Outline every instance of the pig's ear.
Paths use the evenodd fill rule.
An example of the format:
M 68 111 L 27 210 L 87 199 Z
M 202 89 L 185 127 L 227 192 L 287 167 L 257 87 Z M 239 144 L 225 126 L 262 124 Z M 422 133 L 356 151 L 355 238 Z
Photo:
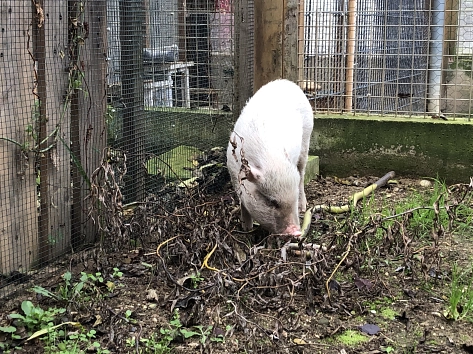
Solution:
M 248 172 L 247 177 L 248 181 L 255 183 L 261 182 L 263 178 L 263 174 L 261 170 L 253 166 L 248 166 L 250 167 Z

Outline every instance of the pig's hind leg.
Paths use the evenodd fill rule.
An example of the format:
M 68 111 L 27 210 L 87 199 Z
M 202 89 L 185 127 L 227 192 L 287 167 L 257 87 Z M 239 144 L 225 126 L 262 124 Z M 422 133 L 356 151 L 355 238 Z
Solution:
M 253 226 L 253 219 L 252 217 L 246 208 L 243 203 L 240 204 L 241 212 L 241 217 L 240 215 L 243 230 L 245 231 L 249 231 L 252 230 Z

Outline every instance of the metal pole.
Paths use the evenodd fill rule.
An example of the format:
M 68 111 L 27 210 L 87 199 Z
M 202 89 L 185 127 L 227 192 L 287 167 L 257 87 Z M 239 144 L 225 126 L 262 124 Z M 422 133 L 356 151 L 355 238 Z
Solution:
M 431 24 L 430 28 L 431 34 L 429 63 L 428 88 L 428 112 L 438 115 L 440 115 L 441 87 L 443 53 L 444 26 L 445 18 L 445 0 L 432 0 L 431 5 Z
M 356 34 L 356 22 L 357 0 L 349 0 L 348 6 L 347 41 L 346 71 L 345 92 L 345 111 L 352 111 L 353 99 L 354 77 L 355 54 Z

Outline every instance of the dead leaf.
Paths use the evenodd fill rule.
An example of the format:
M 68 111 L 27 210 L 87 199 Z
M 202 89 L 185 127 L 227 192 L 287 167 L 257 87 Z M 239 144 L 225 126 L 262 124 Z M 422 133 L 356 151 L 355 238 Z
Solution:
M 298 338 L 294 338 L 293 341 L 296 345 L 306 345 L 308 344 L 305 340 Z
M 96 317 L 96 319 L 93 325 L 93 327 L 95 327 L 103 323 L 102 317 L 99 315 L 94 316 Z
M 149 301 L 154 301 L 158 302 L 159 298 L 159 297 L 156 290 L 152 289 L 148 289 L 147 296 L 146 294 L 146 299 Z
M 364 325 L 360 327 L 360 329 L 361 331 L 370 335 L 374 335 L 378 333 L 380 331 L 380 327 L 374 324 L 364 324 Z
M 354 282 L 358 289 L 360 290 L 364 288 L 365 288 L 368 290 L 369 290 L 373 287 L 373 283 L 369 280 L 360 278 L 355 278 Z

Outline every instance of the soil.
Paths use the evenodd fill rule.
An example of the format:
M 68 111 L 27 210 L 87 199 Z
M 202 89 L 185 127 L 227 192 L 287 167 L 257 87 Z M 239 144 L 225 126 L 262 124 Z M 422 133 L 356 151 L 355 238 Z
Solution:
M 189 330 L 208 329 L 207 338 L 195 335 L 189 338 L 176 337 L 169 346 L 175 353 L 473 353 L 473 324 L 466 319 L 454 321 L 448 318 L 447 309 L 454 262 L 458 262 L 460 269 L 467 269 L 473 256 L 472 242 L 473 226 L 467 223 L 461 232 L 452 232 L 436 223 L 425 233 L 410 230 L 414 212 L 404 213 L 389 224 L 376 212 L 383 205 L 400 214 L 403 210 L 395 210 L 414 195 L 434 194 L 432 184 L 422 187 L 419 180 L 397 177 L 396 182 L 377 190 L 351 213 L 332 214 L 321 211 L 314 212 L 310 232 L 304 243 L 318 246 L 302 250 L 287 250 L 285 261 L 281 248 L 285 242 L 281 236 L 271 236 L 259 229 L 251 233 L 239 232 L 237 207 L 232 192 L 182 197 L 179 205 L 173 205 L 170 196 L 166 201 L 150 198 L 147 203 L 122 213 L 128 218 L 123 223 L 110 216 L 117 224 L 109 230 L 114 234 L 105 243 L 107 247 L 84 250 L 56 264 L 56 272 L 43 277 L 33 277 L 30 282 L 56 293 L 64 282 L 62 276 L 69 269 L 76 278 L 81 272 L 92 274 L 100 272 L 105 281 L 87 285 L 72 301 L 53 300 L 26 290 L 1 301 L 0 327 L 12 322 L 6 315 L 19 311 L 21 302 L 26 299 L 45 309 L 54 306 L 68 308 L 58 323 L 68 321 L 80 322 L 86 329 L 96 329 L 96 340 L 113 353 L 135 352 L 146 353 L 162 352 L 147 348 L 143 340 L 134 347 L 126 343 L 131 337 L 160 340 L 160 329 L 169 329 L 177 308 L 181 325 Z M 308 205 L 346 205 L 352 194 L 375 182 L 377 177 L 354 177 L 344 179 L 323 178 L 310 182 L 307 187 Z M 42 341 L 34 339 L 28 342 L 18 341 L 23 353 L 41 353 Z M 367 341 L 353 345 L 339 336 L 349 333 L 359 335 Z M 354 216 L 369 210 L 365 224 L 360 224 Z M 124 274 L 119 278 L 113 268 L 117 268 Z M 455 201 L 453 187 L 450 202 Z M 78 330 L 70 325 L 68 331 Z

